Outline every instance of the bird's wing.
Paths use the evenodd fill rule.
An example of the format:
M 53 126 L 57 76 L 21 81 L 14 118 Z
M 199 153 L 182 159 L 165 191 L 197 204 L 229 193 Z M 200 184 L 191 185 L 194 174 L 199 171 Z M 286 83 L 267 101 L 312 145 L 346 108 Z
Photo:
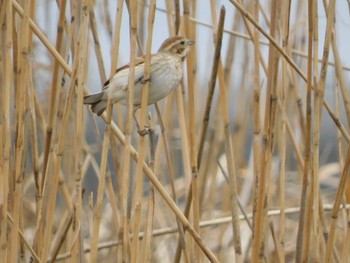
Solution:
M 141 66 L 142 71 L 138 70 L 137 66 L 144 62 L 145 60 L 145 56 L 140 56 L 142 57 L 137 57 L 135 60 L 135 80 L 136 78 L 135 84 L 140 81 L 141 81 L 143 76 L 143 72 L 144 68 L 142 67 Z M 117 78 L 128 78 L 129 70 L 128 72 L 130 64 L 127 64 L 117 69 L 115 73 L 112 77 L 112 79 Z M 107 89 L 108 88 L 110 84 L 111 78 L 109 78 L 104 84 L 103 90 Z M 124 85 L 124 89 L 127 89 L 127 84 L 125 87 Z

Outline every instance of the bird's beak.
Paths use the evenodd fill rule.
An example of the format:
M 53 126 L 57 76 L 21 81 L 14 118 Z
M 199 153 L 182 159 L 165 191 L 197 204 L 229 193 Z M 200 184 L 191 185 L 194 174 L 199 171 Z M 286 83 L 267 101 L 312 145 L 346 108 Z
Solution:
M 195 42 L 195 41 L 192 40 L 188 40 L 187 44 L 190 46 L 196 43 Z

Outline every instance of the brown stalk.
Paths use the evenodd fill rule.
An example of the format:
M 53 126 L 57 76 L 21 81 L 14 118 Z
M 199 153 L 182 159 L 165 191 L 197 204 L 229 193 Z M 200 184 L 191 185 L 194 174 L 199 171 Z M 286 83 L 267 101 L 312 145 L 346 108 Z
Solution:
M 333 262 L 332 257 L 334 248 L 335 234 L 336 224 L 338 217 L 338 215 L 344 192 L 345 186 L 346 186 L 346 182 L 349 176 L 350 164 L 350 148 L 349 146 L 344 164 L 344 165 L 339 182 L 339 184 L 336 195 L 331 215 L 331 217 L 329 235 L 328 242 L 327 240 L 326 255 L 325 262 Z
M 110 143 L 110 124 L 112 117 L 112 113 L 113 107 L 111 101 L 108 101 L 107 106 L 107 114 L 105 130 L 103 139 L 102 152 L 101 165 L 100 163 L 99 181 L 97 194 L 96 209 L 94 215 L 94 219 L 92 231 L 91 242 L 91 249 L 90 258 L 91 262 L 95 262 L 97 259 L 97 250 L 99 233 L 101 221 L 103 206 L 103 200 L 105 189 L 105 184 L 107 168 L 108 151 Z M 89 6 L 90 6 L 89 10 L 90 26 L 93 34 L 95 46 L 95 51 L 97 58 L 100 72 L 101 82 L 104 83 L 105 81 L 105 71 L 103 65 L 103 61 L 98 38 L 95 19 L 92 2 L 90 0 Z M 118 55 L 119 46 L 119 42 L 114 38 L 115 41 L 113 51 L 116 57 L 113 58 L 111 68 L 111 73 L 115 71 L 116 63 Z M 116 31 L 119 36 L 121 24 L 121 17 L 122 13 L 118 10 L 116 18 Z M 107 181 L 109 191 L 109 195 L 112 201 L 116 206 L 114 194 L 111 188 L 111 186 Z M 116 216 L 115 206 L 113 208 L 113 216 L 116 227 L 120 224 L 115 220 L 118 220 Z
M 76 237 L 73 241 L 71 249 L 72 256 L 72 262 L 79 262 L 82 258 L 82 243 L 81 232 L 82 206 L 82 172 L 81 168 L 82 164 L 81 150 L 82 146 L 83 127 L 83 103 L 84 89 L 86 81 L 87 63 L 86 59 L 88 54 L 87 50 L 88 36 L 88 5 L 87 0 L 83 0 L 79 9 L 81 17 L 81 22 L 79 28 L 79 37 L 77 40 L 77 48 L 76 55 L 78 59 L 77 72 L 76 78 L 74 80 L 77 84 L 74 97 L 73 98 L 76 103 L 76 113 L 76 120 L 75 127 L 76 131 L 75 142 L 75 161 L 74 165 L 75 175 L 75 184 L 73 198 L 73 211 L 74 211 L 72 228 L 73 232 L 72 235 Z
M 281 95 L 282 107 L 281 128 L 281 154 L 280 179 L 279 189 L 280 187 L 280 204 L 281 214 L 279 222 L 279 228 L 278 241 L 277 245 L 280 251 L 280 262 L 283 263 L 285 262 L 285 242 L 286 220 L 285 214 L 286 204 L 286 187 L 285 183 L 286 177 L 286 127 L 287 111 L 286 107 L 287 93 L 287 64 L 285 60 L 282 60 L 282 88 Z M 283 47 L 286 51 L 287 47 L 288 49 L 289 37 L 290 9 L 291 5 L 291 1 L 286 1 L 282 3 L 281 9 L 282 15 L 281 17 L 282 21 L 282 29 Z
M 224 130 L 225 138 L 225 151 L 227 163 L 228 171 L 230 202 L 230 209 L 232 217 L 233 232 L 234 238 L 233 244 L 237 258 L 240 260 L 242 256 L 241 242 L 239 222 L 238 217 L 238 206 L 237 202 L 238 198 L 237 185 L 237 170 L 234 155 L 233 153 L 232 138 L 230 135 L 229 114 L 228 109 L 229 102 L 227 92 L 228 90 L 224 79 L 224 75 L 223 68 L 221 60 L 219 62 L 218 73 L 220 92 L 219 99 L 221 108 L 222 122 Z M 225 9 L 226 8 L 222 7 L 220 13 L 220 17 L 225 15 Z
M 139 136 L 139 147 L 138 151 L 140 157 L 137 163 L 135 189 L 133 194 L 134 202 L 141 207 L 142 201 L 143 183 L 143 179 L 142 162 L 144 162 L 145 156 L 146 136 Z M 151 52 L 153 32 L 153 28 L 155 16 L 155 8 L 156 2 L 151 0 L 148 16 L 147 38 L 146 51 L 144 72 L 143 76 L 144 80 L 149 80 L 151 76 Z M 146 81 L 142 88 L 142 93 L 140 113 L 140 126 L 142 130 L 146 126 L 146 122 L 148 103 L 149 85 L 150 81 Z M 134 238 L 133 241 L 132 254 L 145 254 L 145 250 L 152 244 L 144 242 L 143 249 L 139 252 L 138 239 Z M 139 230 L 140 225 L 136 225 L 135 221 L 135 228 L 133 232 L 134 233 Z M 152 228 L 152 226 L 147 225 L 146 228 Z M 152 224 L 154 221 L 147 221 Z M 137 223 L 138 224 L 142 223 L 139 220 Z M 141 9 L 140 12 L 144 12 Z M 151 239 L 147 241 L 151 242 Z M 136 261 L 136 257 L 134 260 Z
M 207 131 L 209 123 L 209 118 L 215 86 L 217 76 L 218 66 L 220 58 L 222 39 L 224 18 L 220 16 L 220 20 L 218 22 L 217 31 L 216 33 L 217 39 L 215 39 L 215 49 L 214 53 L 213 64 L 210 81 L 208 87 L 208 92 L 206 105 L 201 132 L 200 134 L 199 147 L 197 157 L 197 162 L 196 167 L 199 168 L 201 164 L 202 155 Z M 197 176 L 194 176 L 191 181 L 187 196 L 185 209 L 184 214 L 188 217 L 190 209 L 192 202 L 194 202 L 193 197 L 193 190 L 198 191 L 193 188 L 197 188 L 197 186 L 193 186 L 194 180 L 197 180 Z M 180 258 L 180 249 L 181 243 L 179 239 L 175 256 L 175 262 L 179 262 Z M 196 199 L 198 200 L 198 196 Z M 193 173 L 193 166 L 192 171 Z
M 121 25 L 123 10 L 123 5 L 124 1 L 121 0 L 117 2 L 116 11 L 116 17 L 114 23 L 113 42 L 111 66 L 110 76 L 113 75 L 117 68 L 120 40 Z M 122 239 L 123 228 L 125 215 L 123 191 L 118 191 L 118 198 L 120 210 L 120 218 L 117 217 L 117 210 L 116 199 L 112 185 L 108 182 L 111 180 L 107 180 L 110 197 L 112 207 L 113 215 L 113 219 L 116 229 L 118 237 Z M 122 186 L 122 181 L 125 177 L 119 176 L 120 169 L 118 160 L 117 147 L 112 133 L 110 133 L 110 138 L 112 153 L 113 158 L 116 164 L 116 171 L 115 176 L 116 178 Z M 120 105 L 117 105 L 117 116 L 118 124 L 123 128 L 124 126 L 122 113 Z M 110 104 L 106 106 L 112 108 Z M 110 129 L 110 127 L 107 128 Z
M 11 51 L 13 46 L 12 37 L 13 37 L 12 30 L 13 26 L 12 25 L 13 20 L 12 17 L 12 7 L 10 1 L 4 1 L 2 7 L 7 12 L 3 24 L 1 20 L 2 26 L 1 35 L 6 37 L 4 38 L 6 46 L 1 45 L 1 54 L 3 54 L 4 63 L 0 66 L 4 73 L 2 77 L 3 83 L 1 90 L 0 121 L 0 127 L 2 132 L 0 133 L 2 142 L 0 146 L 3 154 L 0 165 L 2 169 L 1 184 L 2 199 L 1 208 L 1 212 L 0 229 L 1 233 L 7 233 L 8 223 L 7 215 L 9 210 L 8 204 L 9 200 L 9 182 L 11 175 L 11 168 L 10 164 L 11 156 L 11 141 L 7 138 L 11 138 L 11 125 L 10 114 L 11 110 L 10 106 L 11 98 L 11 82 L 13 73 L 12 72 L 12 56 Z M 11 247 L 7 241 L 6 234 L 0 234 L 0 258 L 5 258 L 6 255 Z
M 346 233 L 344 238 L 345 242 L 343 244 L 343 248 L 341 262 L 345 262 L 348 259 L 349 255 L 350 237 L 350 224 L 347 222 L 350 222 L 350 216 L 349 218 L 350 213 L 346 212 L 345 219 L 347 219 L 348 220 L 344 222 L 344 229 L 346 229 Z M 344 151 L 342 141 L 342 136 L 339 130 L 337 131 L 338 147 L 338 151 L 340 168 L 343 169 L 344 165 Z M 339 95 L 339 86 L 337 81 L 335 88 L 334 93 L 335 91 L 335 100 L 336 116 L 340 116 Z M 348 180 L 344 190 L 345 192 L 345 197 L 346 203 L 350 203 L 348 201 L 347 193 L 346 192 L 349 185 L 349 180 Z
M 306 106 L 306 116 L 305 139 L 304 167 L 302 181 L 301 198 L 300 205 L 301 209 L 299 217 L 298 231 L 297 234 L 296 255 L 295 262 L 304 262 L 309 253 L 309 238 L 310 232 L 304 233 L 310 229 L 307 225 L 311 223 L 310 219 L 307 215 L 307 205 L 309 205 L 307 201 L 309 196 L 311 193 L 308 186 L 312 175 L 311 166 L 312 151 L 311 146 L 311 138 L 312 110 L 311 101 L 313 82 L 312 60 L 313 54 L 313 38 L 314 34 L 313 29 L 314 25 L 313 16 L 314 11 L 312 1 L 308 1 L 308 6 L 308 58 L 307 83 Z
M 309 244 L 312 261 L 320 262 L 320 246 L 322 250 L 323 243 L 320 238 L 319 213 L 312 213 L 312 211 L 320 211 L 320 201 L 319 177 L 318 179 L 319 171 L 319 154 L 320 132 L 320 125 L 322 118 L 320 113 L 322 109 L 322 101 L 324 98 L 324 94 L 320 98 L 319 82 L 316 80 L 319 78 L 318 73 L 318 44 L 319 46 L 318 20 L 317 1 L 312 1 L 312 7 L 314 16 L 313 19 L 313 56 L 313 80 L 315 93 L 314 98 L 314 116 L 313 155 L 311 179 L 311 191 L 309 197 L 307 211 L 307 217 L 312 218 L 305 221 L 312 221 L 308 228 L 310 228 L 309 233 L 306 239 L 306 243 Z M 329 43 L 325 43 L 324 49 L 329 48 Z M 328 57 L 325 58 L 328 66 Z M 309 242 L 312 237 L 313 242 Z
M 46 176 L 48 163 L 48 158 L 50 150 L 53 130 L 54 124 L 55 126 L 57 106 L 58 101 L 57 99 L 58 87 L 59 63 L 55 58 L 54 62 L 52 78 L 51 86 L 50 90 L 51 90 L 49 113 L 48 114 L 48 123 L 46 129 L 45 145 L 43 165 L 42 174 L 40 185 L 40 191 L 38 194 L 39 199 L 42 196 L 43 188 Z M 57 30 L 57 36 L 55 50 L 60 53 L 62 51 L 64 27 L 63 23 L 65 19 L 66 5 L 66 0 L 61 1 L 60 12 Z
M 188 55 L 187 62 L 188 100 L 188 109 L 189 113 L 188 122 L 189 122 L 188 127 L 189 140 L 190 152 L 190 159 L 192 178 L 191 189 L 192 187 L 192 209 L 193 223 L 195 231 L 199 233 L 199 222 L 200 218 L 199 211 L 198 189 L 198 184 L 197 180 L 198 172 L 197 159 L 198 157 L 196 153 L 197 149 L 196 128 L 196 124 L 195 120 L 196 114 L 196 101 L 195 101 L 197 81 L 196 76 L 196 64 L 195 57 L 196 49 L 194 46 Z M 185 36 L 190 39 L 195 39 L 195 34 L 189 19 L 190 14 L 196 10 L 191 10 L 190 0 L 183 0 L 183 10 L 184 28 Z M 201 259 L 200 251 L 197 246 L 193 248 L 194 256 L 200 263 Z
M 202 128 L 200 134 L 199 146 L 198 153 L 197 166 L 200 167 L 203 151 L 206 136 L 208 128 L 211 108 L 212 106 L 212 102 L 214 94 L 216 81 L 217 77 L 219 61 L 220 61 L 221 50 L 223 33 L 224 17 L 220 17 L 218 23 L 215 42 L 215 48 L 213 60 L 213 64 L 210 78 L 208 86 L 208 92 L 205 109 L 204 115 L 202 123 Z
M 124 244 L 123 253 L 123 260 L 130 260 L 129 250 L 130 248 L 128 243 L 129 237 L 131 210 L 131 191 L 128 195 L 128 190 L 130 186 L 129 178 L 130 170 L 130 155 L 131 137 L 133 121 L 132 115 L 133 113 L 134 90 L 135 68 L 135 64 L 137 41 L 137 0 L 132 0 L 128 2 L 129 14 L 130 38 L 130 58 L 129 71 L 127 103 L 127 117 L 125 129 L 125 141 L 126 143 L 123 148 L 123 156 L 122 175 L 123 179 L 122 186 L 122 197 L 123 207 L 125 202 L 127 209 L 125 214 L 122 214 L 122 220 L 121 222 L 123 229 L 124 236 L 123 237 Z
M 270 180 L 271 162 L 273 147 L 275 140 L 275 124 L 277 104 L 277 79 L 279 54 L 272 44 L 270 44 L 269 51 L 268 66 L 266 95 L 263 134 L 262 149 L 260 163 L 260 175 L 258 183 L 258 192 L 256 209 L 256 217 L 254 221 L 254 230 L 252 248 L 252 262 L 261 262 L 264 256 L 263 248 L 265 244 L 265 230 L 267 226 L 266 215 L 269 200 L 268 199 Z M 279 34 L 277 26 L 280 17 L 278 15 L 280 6 L 276 2 L 271 2 L 271 24 L 270 33 L 273 38 L 278 37 Z
M 18 38 L 18 49 L 14 47 L 14 59 L 18 59 L 15 77 L 17 79 L 15 95 L 15 103 L 17 106 L 15 120 L 15 132 L 16 136 L 15 141 L 15 152 L 14 161 L 15 165 L 13 186 L 11 190 L 13 199 L 12 202 L 12 206 L 13 221 L 10 233 L 11 247 L 8 259 L 12 262 L 17 262 L 19 260 L 19 254 L 20 242 L 18 234 L 18 230 L 20 227 L 20 211 L 22 200 L 22 188 L 25 159 L 24 152 L 26 143 L 25 142 L 25 130 L 26 128 L 25 113 L 28 107 L 26 89 L 27 91 L 28 80 L 29 76 L 28 71 L 30 64 L 28 49 L 29 43 L 29 19 L 30 3 L 26 2 L 24 6 L 24 16 L 19 25 L 17 34 Z
M 102 83 L 105 83 L 106 79 L 106 75 L 104 67 L 101 49 L 100 43 L 98 35 L 96 21 L 94 9 L 93 0 L 89 0 L 88 4 L 89 6 L 89 23 L 93 38 L 94 42 L 94 47 L 98 65 L 100 78 Z
M 155 1 L 151 1 L 148 16 L 147 42 L 146 46 L 145 63 L 144 73 L 143 77 L 145 80 L 149 80 L 151 75 L 151 50 L 152 44 L 153 30 L 155 15 L 155 5 L 156 5 Z M 141 202 L 143 187 L 143 182 L 142 163 L 145 158 L 145 136 L 139 136 L 139 150 L 140 158 L 137 164 L 136 177 L 136 184 L 134 196 L 135 196 L 135 202 Z M 148 104 L 149 85 L 149 81 L 145 81 L 145 82 L 142 88 L 142 95 L 140 113 L 140 126 L 142 130 L 145 126 L 146 128 L 146 123 Z
M 57 230 L 57 233 L 60 233 L 59 237 L 57 234 L 56 237 L 57 239 L 54 238 L 52 244 L 53 242 L 53 245 L 51 251 L 50 250 L 51 258 L 48 260 L 51 262 L 55 262 L 59 252 L 63 245 L 69 229 L 70 229 L 72 222 L 72 211 L 66 211 L 61 221 L 60 225 Z
M 261 54 L 260 52 L 259 33 L 258 29 L 254 26 L 253 36 L 252 38 L 254 46 L 254 79 L 253 102 L 252 106 L 253 110 L 253 163 L 253 174 L 254 186 L 252 199 L 253 207 L 253 229 L 255 229 L 256 215 L 258 201 L 259 185 L 260 166 L 259 162 L 261 153 L 259 148 L 261 140 L 261 129 L 260 125 L 261 121 L 260 116 L 261 115 L 260 110 L 261 85 L 260 72 L 260 62 L 259 64 Z M 254 1 L 254 17 L 256 21 L 259 21 L 259 6 L 258 1 Z
M 305 238 L 306 240 L 303 253 L 303 261 L 305 262 L 308 257 L 309 249 L 308 251 L 309 246 L 311 219 L 311 210 L 314 203 L 316 205 L 315 210 L 318 206 L 318 201 L 312 201 L 317 198 L 318 200 L 318 179 L 314 177 L 318 176 L 318 165 L 319 167 L 318 154 L 319 135 L 321 112 L 322 102 L 324 99 L 324 92 L 326 79 L 326 75 L 328 63 L 328 51 L 330 46 L 332 35 L 334 13 L 335 1 L 331 1 L 328 16 L 324 48 L 323 54 L 321 71 L 320 75 L 319 86 L 318 88 L 317 82 L 313 84 L 315 91 L 315 107 L 314 144 L 315 144 L 313 153 L 314 157 L 313 163 L 314 165 L 313 173 L 311 178 L 311 182 L 312 186 L 310 190 L 309 199 L 307 203 L 306 219 L 305 221 L 306 225 Z M 309 8 L 314 10 L 313 12 L 317 11 L 316 7 L 310 4 Z M 317 57 L 317 49 L 314 53 L 314 57 Z M 308 14 L 313 18 L 315 15 Z M 315 218 L 314 222 L 317 223 L 317 218 Z M 310 21 L 311 24 L 316 22 Z M 317 41 L 314 45 L 317 46 Z M 315 256 L 319 254 L 316 252 Z
M 149 190 L 148 199 L 147 214 L 147 218 L 145 224 L 144 236 L 143 239 L 144 243 L 143 248 L 141 252 L 141 258 L 146 262 L 151 262 L 152 257 L 152 253 L 153 241 L 152 243 L 154 228 L 153 223 L 154 225 L 155 205 L 155 197 L 154 186 L 150 183 Z M 150 164 L 149 166 L 154 173 L 155 144 L 154 141 L 154 132 L 152 120 L 150 114 L 148 119 L 150 128 Z
M 110 140 L 110 125 L 112 114 L 112 105 L 111 101 L 108 101 L 107 112 L 106 123 L 103 141 L 102 152 L 101 162 L 100 166 L 98 186 L 97 194 L 97 198 L 95 206 L 95 211 L 93 215 L 93 224 L 91 238 L 91 245 L 90 262 L 96 262 L 97 258 L 97 251 L 99 232 L 101 222 L 103 206 L 103 200 L 105 189 L 105 185 L 107 165 L 108 152 Z
M 180 27 L 180 0 L 174 0 L 175 17 L 175 34 L 177 35 L 179 33 Z
M 112 52 L 111 57 L 112 55 L 111 64 L 111 70 L 110 75 L 112 76 L 116 70 L 117 69 L 118 57 L 119 48 L 120 42 L 120 38 L 121 26 L 123 10 L 123 5 L 124 1 L 120 0 L 118 0 L 116 8 L 116 17 L 114 25 L 113 40 L 113 45 Z M 115 108 L 117 108 L 117 118 L 119 126 L 124 130 L 124 124 L 122 112 L 121 107 L 122 106 L 118 104 Z
M 346 87 L 346 83 L 345 78 L 343 72 L 343 68 L 340 56 L 338 47 L 334 33 L 333 36 L 327 36 L 327 41 L 331 41 L 332 48 L 335 64 L 334 62 L 337 76 L 341 89 L 343 100 L 346 115 L 348 122 L 349 125 L 350 123 L 350 100 Z M 334 27 L 334 20 L 335 16 L 334 11 L 335 7 L 333 3 L 334 2 L 329 2 L 328 6 L 326 1 L 323 1 L 323 6 L 326 14 L 327 20 L 327 27 L 326 32 L 328 32 L 328 30 L 336 30 L 332 27 Z M 322 64 L 322 66 L 327 70 L 327 66 Z M 327 43 L 328 47 L 327 51 L 329 52 L 329 43 Z M 331 33 L 326 33 L 332 35 L 332 31 Z M 328 63 L 328 58 L 327 61 Z
M 19 228 L 15 230 L 17 231 L 19 236 L 32 255 L 36 261 L 40 263 L 41 262 L 39 257 L 31 246 L 30 242 L 27 241 L 25 236 L 21 229 Z M 6 217 L 8 220 L 12 225 L 13 228 L 13 226 L 14 220 L 10 214 L 8 212 Z M 4 256 L 3 260 L 5 258 Z
M 54 215 L 57 191 L 60 170 L 60 166 L 62 159 L 63 154 L 66 131 L 63 127 L 67 127 L 68 120 L 69 114 L 71 108 L 72 100 L 74 89 L 74 83 L 72 80 L 70 87 L 69 92 L 66 103 L 64 107 L 61 129 L 58 132 L 59 135 L 56 150 L 53 155 L 54 174 L 48 178 L 45 182 L 44 189 L 50 189 L 50 191 L 44 191 L 43 196 L 43 210 L 44 214 L 47 214 L 47 217 L 43 217 L 40 227 L 47 226 L 42 230 L 39 228 L 37 231 L 43 231 L 43 240 L 51 240 L 51 230 L 53 222 L 53 217 Z M 46 241 L 42 249 L 42 259 L 46 260 L 48 252 L 48 245 Z M 79 60 L 75 59 L 73 67 L 73 73 L 72 77 L 75 78 L 76 70 L 78 61 Z
M 135 263 L 139 261 L 138 260 L 137 255 L 139 254 L 138 251 L 138 240 L 137 236 L 139 235 L 140 223 L 141 204 L 137 201 L 134 209 L 134 225 L 133 229 L 134 237 L 133 235 L 130 251 L 131 249 L 131 256 L 130 261 L 131 263 Z
M 171 194 L 174 201 L 177 205 L 177 198 L 175 185 L 175 181 L 173 167 L 170 155 L 169 146 L 168 139 L 167 141 L 167 136 L 164 123 L 163 122 L 161 113 L 159 108 L 158 103 L 154 103 L 159 123 L 161 130 L 163 145 L 166 157 L 167 167 L 168 165 L 169 179 L 171 191 Z M 184 231 L 180 221 L 176 219 L 179 230 L 180 239 L 179 237 L 179 239 L 182 243 L 182 248 L 184 249 L 185 242 L 184 239 Z M 181 103 L 179 105 L 179 111 L 183 110 Z M 188 143 L 184 146 L 186 147 L 186 151 L 188 152 Z M 180 117 L 181 119 L 181 114 Z

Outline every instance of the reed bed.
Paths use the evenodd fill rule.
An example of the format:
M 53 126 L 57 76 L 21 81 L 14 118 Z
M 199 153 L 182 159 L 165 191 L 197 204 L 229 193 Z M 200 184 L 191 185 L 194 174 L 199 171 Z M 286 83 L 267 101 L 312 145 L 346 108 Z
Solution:
M 350 147 L 350 104 L 347 84 L 349 65 L 343 57 L 342 43 L 338 43 L 336 18 L 339 11 L 335 1 L 253 1 L 227 0 L 218 1 L 172 0 L 157 1 L 121 0 L 116 1 L 70 0 L 48 1 L 0 0 L 0 188 L 0 262 L 350 262 Z M 130 62 L 130 80 L 134 77 L 135 56 L 144 55 L 146 59 L 145 80 L 150 76 L 150 54 L 157 49 L 155 44 L 177 33 L 197 42 L 188 56 L 183 81 L 168 97 L 155 105 L 147 107 L 149 81 L 144 84 L 142 103 L 138 116 L 141 127 L 148 127 L 151 132 L 145 136 L 138 136 L 132 116 L 133 82 L 129 84 L 127 108 L 109 103 L 105 113 L 99 119 L 83 103 L 83 96 L 98 90 L 118 67 Z

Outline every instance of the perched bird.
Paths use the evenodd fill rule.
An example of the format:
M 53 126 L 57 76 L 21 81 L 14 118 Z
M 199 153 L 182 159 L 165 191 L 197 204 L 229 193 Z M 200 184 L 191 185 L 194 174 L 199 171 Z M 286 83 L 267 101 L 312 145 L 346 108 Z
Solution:
M 145 80 L 143 76 L 144 74 L 145 60 L 144 56 L 136 58 L 135 63 L 134 103 L 134 112 L 141 107 L 142 91 L 142 87 L 145 81 L 150 81 L 149 86 L 148 105 L 153 104 L 167 96 L 179 83 L 181 81 L 183 74 L 183 63 L 189 52 L 190 46 L 194 44 L 195 42 L 180 36 L 174 36 L 165 40 L 160 47 L 157 53 L 151 55 L 151 71 L 149 80 Z M 91 105 L 91 110 L 99 116 L 104 112 L 107 106 L 108 97 L 114 103 L 127 104 L 127 95 L 129 72 L 129 65 L 125 65 L 117 70 L 111 78 L 105 82 L 103 90 L 95 94 L 84 96 L 84 104 L 87 104 Z

